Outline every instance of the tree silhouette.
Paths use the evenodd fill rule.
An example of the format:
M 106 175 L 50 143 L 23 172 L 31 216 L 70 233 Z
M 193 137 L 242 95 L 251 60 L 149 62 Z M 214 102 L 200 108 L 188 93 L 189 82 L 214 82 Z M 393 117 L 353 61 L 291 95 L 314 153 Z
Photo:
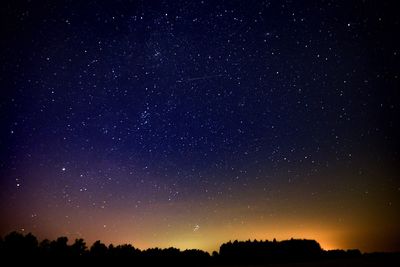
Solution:
M 34 236 L 30 233 L 26 234 L 25 236 L 21 234 L 16 232 L 11 233 L 5 237 L 4 242 L 4 248 L 6 253 L 10 255 L 20 256 L 22 255 L 25 257 L 32 257 L 36 255 L 38 247 L 38 242 L 35 236 Z
M 248 263 L 285 262 L 307 260 L 320 258 L 323 252 L 319 244 L 313 240 L 296 240 L 294 239 L 278 242 L 274 239 L 272 242 L 268 241 L 250 241 L 240 242 L 236 240 L 233 243 L 231 242 L 221 245 L 220 250 L 220 257 L 225 261 L 239 263 Z
M 90 248 L 90 261 L 95 265 L 107 265 L 111 264 L 110 260 L 107 246 L 104 244 L 99 240 L 96 240 Z
M 68 239 L 67 237 L 58 237 L 56 240 L 51 242 L 50 245 L 50 251 L 52 255 L 60 259 L 66 260 L 70 256 L 69 254 Z
M 80 256 L 84 255 L 87 251 L 87 247 L 86 244 L 82 238 L 78 239 L 76 239 L 74 243 L 71 247 L 72 254 L 76 256 Z
M 115 246 L 111 244 L 108 247 L 99 240 L 93 243 L 89 250 L 83 239 L 76 239 L 73 244 L 68 245 L 68 237 L 60 237 L 53 241 L 45 239 L 39 244 L 37 238 L 30 233 L 24 235 L 17 232 L 12 232 L 3 238 L 0 237 L 0 258 L 4 261 L 18 265 L 39 264 L 43 266 L 123 266 L 128 263 L 138 266 L 203 266 L 234 265 L 267 265 L 273 263 L 307 262 L 314 261 L 361 259 L 368 263 L 376 262 L 379 267 L 393 262 L 400 263 L 400 253 L 387 254 L 383 253 L 373 254 L 363 254 L 358 250 L 339 250 L 323 251 L 316 240 L 295 239 L 280 241 L 265 241 L 253 240 L 228 242 L 221 245 L 219 253 L 214 251 L 211 256 L 206 252 L 194 249 L 181 251 L 172 247 L 164 249 L 156 248 L 147 249 L 142 251 L 129 244 Z

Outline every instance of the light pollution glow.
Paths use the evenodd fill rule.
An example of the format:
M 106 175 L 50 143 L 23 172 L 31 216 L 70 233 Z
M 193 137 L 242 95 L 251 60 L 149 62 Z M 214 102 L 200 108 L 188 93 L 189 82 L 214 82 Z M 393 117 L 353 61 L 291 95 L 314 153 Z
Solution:
M 69 236 L 71 243 L 74 238 L 84 238 L 89 245 L 99 239 L 105 243 L 121 244 L 130 243 L 141 249 L 152 247 L 176 247 L 181 249 L 194 248 L 201 249 L 211 252 L 218 249 L 219 245 L 230 240 L 252 240 L 304 238 L 317 240 L 324 249 L 341 249 L 358 248 L 364 251 L 389 250 L 397 244 L 387 242 L 391 234 L 396 232 L 396 216 L 391 215 L 393 220 L 382 219 L 379 214 L 386 213 L 390 215 L 391 205 L 386 205 L 379 200 L 381 192 L 373 188 L 367 193 L 343 193 L 339 195 L 338 191 L 321 195 L 310 193 L 311 189 L 299 184 L 295 186 L 284 186 L 275 184 L 269 194 L 258 194 L 259 189 L 255 187 L 247 191 L 232 189 L 232 198 L 222 196 L 217 200 L 206 200 L 198 198 L 177 200 L 169 203 L 152 203 L 134 208 L 130 205 L 122 205 L 114 209 L 112 203 L 105 207 L 75 209 L 66 203 L 53 206 L 42 207 L 41 203 L 49 200 L 44 198 L 28 199 L 36 213 L 27 217 L 24 204 L 19 207 L 3 221 L 2 229 L 13 230 L 12 221 L 20 221 L 18 228 L 32 232 L 40 237 L 53 239 L 61 235 Z M 333 186 L 320 183 L 320 186 Z M 388 171 L 385 175 L 391 175 Z

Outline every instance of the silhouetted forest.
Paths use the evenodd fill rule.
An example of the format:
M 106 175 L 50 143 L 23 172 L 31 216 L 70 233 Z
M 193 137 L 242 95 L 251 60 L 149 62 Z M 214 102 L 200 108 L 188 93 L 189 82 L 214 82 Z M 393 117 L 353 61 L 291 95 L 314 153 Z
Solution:
M 364 266 L 363 263 L 369 266 L 398 266 L 400 253 L 377 253 L 363 254 L 358 250 L 336 250 L 324 251 L 316 240 L 295 239 L 280 241 L 249 241 L 237 241 L 225 243 L 220 246 L 219 252 L 214 251 L 211 255 L 207 252 L 194 249 L 182 251 L 173 247 L 164 249 L 156 248 L 141 250 L 129 244 L 107 246 L 99 241 L 94 242 L 89 248 L 83 239 L 76 239 L 72 244 L 68 244 L 68 237 L 60 237 L 52 241 L 46 239 L 40 242 L 31 232 L 25 235 L 17 232 L 13 232 L 0 239 L 0 254 L 2 263 L 7 262 L 13 265 L 22 264 L 37 264 L 41 266 L 85 266 L 196 266 L 220 266 L 269 265 L 299 263 L 311 263 L 315 266 L 340 266 L 345 261 L 353 262 L 351 266 Z M 319 265 L 317 264 L 330 262 L 334 265 Z

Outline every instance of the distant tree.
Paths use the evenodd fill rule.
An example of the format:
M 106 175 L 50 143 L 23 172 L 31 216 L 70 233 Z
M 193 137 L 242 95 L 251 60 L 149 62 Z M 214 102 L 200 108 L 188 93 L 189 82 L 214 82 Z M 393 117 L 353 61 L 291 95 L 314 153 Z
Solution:
M 66 237 L 58 237 L 55 241 L 51 241 L 50 244 L 50 250 L 52 257 L 55 257 L 61 260 L 65 260 L 69 258 L 70 254 L 70 252 L 68 244 L 68 238 Z
M 361 251 L 357 249 L 350 249 L 346 251 L 350 258 L 351 257 L 358 257 L 362 255 Z
M 3 258 L 13 262 L 17 265 L 21 265 L 27 262 L 33 261 L 39 256 L 38 249 L 38 242 L 35 236 L 30 233 L 26 235 L 19 233 L 14 231 L 7 235 L 5 237 L 2 243 L 1 250 L 0 254 Z
M 28 233 L 24 238 L 24 242 L 23 249 L 24 249 L 27 256 L 34 257 L 37 255 L 38 247 L 38 241 L 36 237 L 31 233 Z
M 50 240 L 46 239 L 45 239 L 41 241 L 39 245 L 39 248 L 42 250 L 50 250 L 51 244 Z
M 67 250 L 68 248 L 68 238 L 66 237 L 59 237 L 56 239 L 57 240 L 52 242 L 54 247 L 60 250 Z
M 353 258 L 362 256 L 361 252 L 357 249 L 353 249 L 345 251 L 346 250 L 342 250 L 336 249 L 337 250 L 333 250 L 325 251 L 324 254 L 326 258 L 336 259 Z
M 39 246 L 36 237 L 29 233 L 25 235 L 17 232 L 13 232 L 0 239 L 0 257 L 16 266 L 37 265 L 48 266 L 123 266 L 127 263 L 139 266 L 172 266 L 176 267 L 191 266 L 222 266 L 233 265 L 237 266 L 260 265 L 265 265 L 277 263 L 286 263 L 306 261 L 314 261 L 322 259 L 351 259 L 363 257 L 368 259 L 378 257 L 388 262 L 399 259 L 400 254 L 389 255 L 384 253 L 366 255 L 355 249 L 351 250 L 339 250 L 323 251 L 316 240 L 294 239 L 279 241 L 258 240 L 235 241 L 222 244 L 219 253 L 213 250 L 212 257 L 208 253 L 201 250 L 191 249 L 182 251 L 172 247 L 164 249 L 152 248 L 142 251 L 129 244 L 115 246 L 111 244 L 107 246 L 99 241 L 94 242 L 89 251 L 83 239 L 76 239 L 74 243 L 69 246 L 67 237 L 59 237 L 55 241 L 43 240 Z
M 39 245 L 39 256 L 42 258 L 48 258 L 52 257 L 53 253 L 51 244 L 50 240 L 46 239 L 45 239 L 41 241 Z
M 76 241 L 74 243 L 73 245 L 72 243 L 71 250 L 74 256 L 81 256 L 87 253 L 87 247 L 85 242 L 82 238 L 74 240 Z
M 109 251 L 115 255 L 121 257 L 128 258 L 132 258 L 138 256 L 138 254 L 141 252 L 130 244 L 125 244 L 123 245 L 119 245 L 115 247 L 111 248 L 109 246 Z
M 15 231 L 5 236 L 4 241 L 4 247 L 6 251 L 6 253 L 15 253 L 20 252 L 21 246 L 24 242 L 24 236 L 21 234 Z
M 5 237 L 4 242 L 4 248 L 8 254 L 13 255 L 22 255 L 26 257 L 31 257 L 35 255 L 36 255 L 38 248 L 38 242 L 35 236 L 34 236 L 30 233 L 24 236 L 24 235 L 14 231 Z
M 94 242 L 90 249 L 90 253 L 92 257 L 100 258 L 104 258 L 106 255 L 108 250 L 106 245 L 100 242 L 102 241 L 98 240 L 95 242 Z
M 278 242 L 274 239 L 272 242 L 266 241 L 261 241 L 253 242 L 248 240 L 246 241 L 239 241 L 235 240 L 233 243 L 229 242 L 220 246 L 220 257 L 224 262 L 238 264 L 262 264 L 274 262 L 286 262 L 313 259 L 318 259 L 322 254 L 322 250 L 319 244 L 313 240 L 298 240 L 294 239 Z

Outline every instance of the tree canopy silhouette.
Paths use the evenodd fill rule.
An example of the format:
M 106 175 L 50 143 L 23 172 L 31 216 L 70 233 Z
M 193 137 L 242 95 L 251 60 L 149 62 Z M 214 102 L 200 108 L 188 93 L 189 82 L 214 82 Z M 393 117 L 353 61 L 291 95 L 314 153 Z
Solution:
M 239 265 L 281 263 L 346 259 L 365 259 L 369 262 L 373 259 L 378 259 L 380 265 L 390 262 L 399 262 L 399 254 L 363 254 L 358 250 L 336 250 L 326 251 L 322 249 L 318 242 L 314 240 L 298 239 L 279 241 L 256 241 L 230 241 L 221 245 L 219 252 L 214 251 L 212 255 L 201 250 L 192 249 L 183 251 L 172 247 L 163 249 L 155 248 L 140 250 L 129 244 L 107 246 L 99 240 L 93 243 L 89 249 L 83 239 L 77 239 L 69 246 L 67 237 L 60 237 L 52 241 L 45 239 L 39 243 L 36 237 L 30 233 L 25 235 L 17 232 L 13 232 L 2 238 L 0 236 L 0 257 L 4 261 L 16 264 L 24 263 L 39 264 L 43 266 L 66 265 L 85 266 L 86 265 L 111 266 L 126 265 L 126 263 L 141 266 L 182 266 Z

